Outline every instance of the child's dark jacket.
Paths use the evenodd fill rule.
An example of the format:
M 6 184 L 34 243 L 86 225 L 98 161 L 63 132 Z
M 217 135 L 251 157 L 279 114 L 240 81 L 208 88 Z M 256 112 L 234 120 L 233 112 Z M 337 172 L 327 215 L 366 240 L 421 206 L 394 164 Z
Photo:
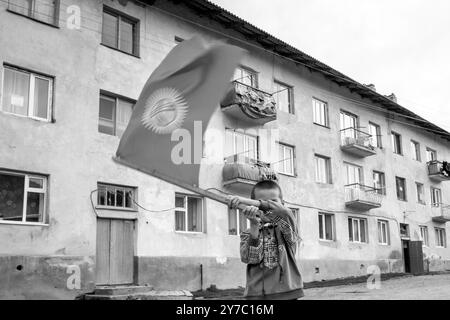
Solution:
M 297 243 L 299 239 L 295 222 L 291 210 L 284 207 L 282 210 L 274 208 L 273 202 L 269 201 L 262 201 L 261 209 L 265 212 L 265 216 L 269 218 L 270 222 L 260 226 L 259 239 L 252 239 L 249 230 L 241 233 L 241 240 L 240 247 L 241 261 L 247 264 L 247 273 L 246 271 L 247 282 L 244 296 L 248 299 L 296 299 L 303 296 L 303 285 L 302 278 L 295 260 L 295 255 Z

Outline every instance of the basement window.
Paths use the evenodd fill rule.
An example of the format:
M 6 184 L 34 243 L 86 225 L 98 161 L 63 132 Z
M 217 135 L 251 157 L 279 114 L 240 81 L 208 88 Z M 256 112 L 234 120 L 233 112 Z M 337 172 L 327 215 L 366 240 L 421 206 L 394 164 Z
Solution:
M 10 11 L 50 25 L 56 26 L 58 23 L 59 13 L 58 15 L 60 2 L 59 0 L 8 0 L 8 10 Z
M 201 233 L 202 229 L 203 209 L 202 211 L 203 203 L 202 198 L 198 197 L 179 194 L 176 194 L 175 199 L 175 231 Z
M 47 189 L 47 176 L 8 171 L 0 171 L 0 223 L 46 223 Z

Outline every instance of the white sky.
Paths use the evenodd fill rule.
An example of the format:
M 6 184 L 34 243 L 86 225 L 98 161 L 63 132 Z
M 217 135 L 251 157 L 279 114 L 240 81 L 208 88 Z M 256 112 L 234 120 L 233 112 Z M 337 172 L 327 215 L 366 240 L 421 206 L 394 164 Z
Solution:
M 210 0 L 231 12 L 354 79 L 363 84 L 374 83 L 379 93 L 387 95 L 394 92 L 400 104 L 450 132 L 450 0 L 261 0 Z

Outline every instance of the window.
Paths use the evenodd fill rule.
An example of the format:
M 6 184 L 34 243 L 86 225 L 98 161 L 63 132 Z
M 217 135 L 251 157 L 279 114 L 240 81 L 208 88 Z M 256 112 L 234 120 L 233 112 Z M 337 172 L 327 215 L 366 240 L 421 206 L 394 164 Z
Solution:
M 225 157 L 228 157 L 236 155 L 239 162 L 247 163 L 251 160 L 258 160 L 258 139 L 257 137 L 230 129 L 226 129 L 225 153 Z
M 243 215 L 240 209 L 229 209 L 228 212 L 229 230 L 229 234 L 232 235 L 237 235 L 248 229 L 250 226 L 249 220 Z
M 184 41 L 185 39 L 182 38 L 178 36 L 174 36 L 174 41 L 177 45 L 178 44 Z
M 99 207 L 111 208 L 120 209 L 135 209 L 135 188 L 131 187 L 122 186 L 100 183 L 98 183 L 97 199 L 97 203 Z
M 376 123 L 369 122 L 369 133 L 371 136 L 371 145 L 378 148 L 382 148 L 381 134 L 381 130 L 379 125 L 375 124 Z
M 202 232 L 202 198 L 184 195 L 177 194 L 175 198 L 175 231 L 194 232 Z
M 254 71 L 244 67 L 239 67 L 235 69 L 233 80 L 244 84 L 251 87 L 257 88 L 258 84 L 257 73 Z
M 2 111 L 14 114 L 41 120 L 50 121 L 51 117 L 52 96 L 53 86 L 53 79 L 48 77 L 27 71 L 12 67 L 4 66 L 3 98 L 2 103 Z
M 396 177 L 396 188 L 397 196 L 398 200 L 406 201 L 407 200 L 406 191 L 406 181 L 405 179 L 400 177 Z
M 393 152 L 396 154 L 402 155 L 402 142 L 401 135 L 392 131 L 391 133 Z
M 340 117 L 340 123 L 341 133 L 342 133 L 344 137 L 355 138 L 356 138 L 356 133 L 355 129 L 357 129 L 358 125 L 358 117 L 352 114 L 342 111 L 341 110 Z
M 408 224 L 400 223 L 400 236 L 405 238 L 409 238 L 410 234 L 409 233 L 409 226 Z
M 437 152 L 434 150 L 430 148 L 426 148 L 426 152 L 427 162 L 434 161 L 438 160 L 437 159 Z
M 292 91 L 292 87 L 274 80 L 275 90 L 273 96 L 275 100 L 277 106 L 279 110 L 289 113 L 293 114 L 294 112 L 293 96 Z
M 109 135 L 113 135 L 121 137 L 126 128 L 131 117 L 133 107 L 135 102 L 128 99 L 120 98 L 111 94 L 101 93 L 100 96 L 99 110 L 99 114 L 98 131 Z
M 367 221 L 366 219 L 358 218 L 349 218 L 348 220 L 349 236 L 349 240 L 350 242 L 361 243 L 366 243 L 368 242 L 367 237 Z
M 444 228 L 435 228 L 436 246 L 439 247 L 444 247 L 444 249 L 447 245 L 446 238 L 446 233 Z
M 425 204 L 424 193 L 424 185 L 421 183 L 416 182 L 417 200 L 418 203 Z
M 351 185 L 362 184 L 363 179 L 362 172 L 362 167 L 347 163 L 344 163 L 344 169 L 345 175 L 344 177 L 346 185 Z
M 389 222 L 385 220 L 378 220 L 377 224 L 378 228 L 378 240 L 379 244 L 389 245 L 390 241 L 389 226 Z
M 441 189 L 436 188 L 432 187 L 431 188 L 431 202 L 432 206 L 438 207 L 441 205 L 442 199 L 441 193 Z
M 334 239 L 334 215 L 332 214 L 323 213 L 319 213 L 318 217 L 319 221 L 319 239 L 322 240 L 326 240 L 333 241 Z
M 375 171 L 373 171 L 373 187 L 377 190 L 375 191 L 379 194 L 385 195 L 386 193 L 385 174 L 381 172 Z
M 59 0 L 8 0 L 8 10 L 31 18 L 45 23 L 57 26 L 58 22 Z
M 421 161 L 420 148 L 420 144 L 417 142 L 413 140 L 411 140 L 411 148 L 412 156 L 413 160 L 419 161 L 420 162 Z
M 426 226 L 420 226 L 420 232 L 422 241 L 424 246 L 429 246 L 429 242 L 428 227 Z
M 279 143 L 278 144 L 279 160 L 275 163 L 275 167 L 278 172 L 284 174 L 290 175 L 294 175 L 294 147 Z
M 319 155 L 315 155 L 315 172 L 316 182 L 321 183 L 330 184 L 332 183 L 331 174 L 331 163 L 330 158 L 321 156 Z
M 138 56 L 138 20 L 127 16 L 112 9 L 105 7 L 103 13 L 102 36 L 102 44 L 112 48 L 114 48 L 129 54 Z
M 38 175 L 6 171 L 0 171 L 0 222 L 42 223 L 46 223 L 47 181 L 47 177 Z
M 327 103 L 314 98 L 313 99 L 312 101 L 313 105 L 313 122 L 316 124 L 323 125 L 321 126 L 329 127 L 329 122 L 328 107 Z

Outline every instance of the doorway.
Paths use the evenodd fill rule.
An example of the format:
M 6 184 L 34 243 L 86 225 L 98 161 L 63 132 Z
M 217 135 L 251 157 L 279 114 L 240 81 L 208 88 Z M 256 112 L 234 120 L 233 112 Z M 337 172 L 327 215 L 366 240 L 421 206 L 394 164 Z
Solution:
M 410 273 L 411 271 L 410 259 L 409 244 L 409 240 L 402 240 L 403 256 L 404 265 L 404 269 L 405 273 Z
M 109 219 L 105 218 L 98 218 L 97 223 L 96 265 L 96 285 L 120 285 L 133 283 L 134 247 L 134 220 Z

